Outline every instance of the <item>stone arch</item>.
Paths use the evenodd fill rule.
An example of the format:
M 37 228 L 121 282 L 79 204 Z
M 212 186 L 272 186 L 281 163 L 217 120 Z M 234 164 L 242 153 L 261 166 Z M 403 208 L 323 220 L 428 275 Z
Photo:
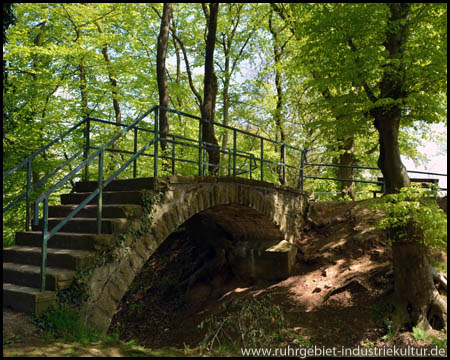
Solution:
M 83 305 L 83 311 L 87 324 L 105 333 L 109 327 L 111 319 L 118 305 L 137 274 L 141 271 L 142 267 L 162 242 L 183 223 L 194 215 L 205 211 L 216 215 L 226 206 L 251 209 L 250 212 L 261 214 L 267 223 L 266 229 L 271 228 L 274 235 L 277 231 L 281 239 L 271 238 L 273 243 L 280 239 L 286 244 L 292 243 L 297 229 L 302 223 L 305 197 L 301 193 L 278 189 L 273 186 L 257 186 L 253 183 L 246 183 L 242 181 L 231 181 L 227 178 L 221 182 L 219 177 L 210 182 L 176 183 L 169 183 L 165 195 L 155 207 L 154 215 L 149 230 L 138 239 L 131 248 L 120 249 L 117 261 L 95 268 L 88 285 L 91 293 L 90 299 Z M 291 246 L 284 256 L 288 256 L 288 261 L 292 263 L 295 256 L 295 247 Z M 253 235 L 258 227 L 253 228 Z M 255 256 L 252 249 L 251 256 Z

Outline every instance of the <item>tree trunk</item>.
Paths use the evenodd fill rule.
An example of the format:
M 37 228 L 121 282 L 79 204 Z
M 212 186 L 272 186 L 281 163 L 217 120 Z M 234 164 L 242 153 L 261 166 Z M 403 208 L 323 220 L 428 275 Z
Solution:
M 282 78 L 280 66 L 281 66 L 281 58 L 285 44 L 280 46 L 279 33 L 275 28 L 272 23 L 273 11 L 272 11 L 268 20 L 269 29 L 272 34 L 274 41 L 273 45 L 274 57 L 275 81 L 275 85 L 277 93 L 277 102 L 274 114 L 274 120 L 276 127 L 277 131 L 277 135 L 279 135 L 279 140 L 281 143 L 285 143 L 285 133 L 283 125 L 282 114 L 282 110 L 284 103 L 284 98 L 282 86 Z M 280 184 L 284 185 L 285 183 L 282 172 L 282 167 L 277 165 L 277 171 Z M 280 163 L 283 163 L 285 161 L 283 152 L 280 148 Z
M 102 49 L 102 53 L 106 63 L 108 71 L 108 76 L 110 84 L 112 88 L 112 94 L 113 106 L 115 113 L 116 123 L 119 124 L 121 123 L 121 111 L 119 102 L 117 98 L 118 94 L 118 87 L 116 78 L 112 71 L 111 66 L 111 61 L 108 52 L 108 45 L 105 43 Z M 103 28 L 98 20 L 95 23 L 100 34 L 104 34 Z M 113 146 L 114 149 L 114 143 Z
M 86 87 L 87 83 L 86 76 L 86 69 L 83 63 L 83 60 L 81 60 L 79 67 L 80 85 L 79 85 L 81 96 L 81 101 L 82 111 L 83 117 L 87 117 L 89 113 L 88 104 L 87 91 Z
M 427 257 L 426 248 L 422 245 L 424 233 L 411 221 L 400 228 L 391 230 L 389 235 L 393 244 L 393 262 L 394 268 L 396 305 L 393 321 L 394 330 L 398 330 L 403 327 L 411 328 L 415 326 L 428 331 L 431 326 L 437 329 L 447 328 L 447 306 L 434 286 L 432 269 Z M 407 43 L 408 38 L 409 14 L 411 5 L 407 3 L 390 3 L 391 16 L 388 21 L 386 35 L 385 46 L 388 52 L 389 60 L 383 68 L 383 74 L 379 84 L 380 94 L 379 99 L 388 100 L 388 105 L 373 108 L 370 112 L 375 119 L 374 124 L 379 133 L 380 150 L 378 165 L 384 175 L 386 193 L 397 193 L 399 189 L 410 185 L 410 181 L 405 168 L 401 161 L 398 140 L 402 109 L 399 101 L 406 96 L 403 56 Z M 400 233 L 406 234 L 407 243 L 398 237 Z
M 176 69 L 177 67 L 176 76 L 176 84 L 180 85 L 181 77 L 181 62 L 180 49 L 178 44 L 174 36 L 172 36 L 172 40 L 174 48 L 175 48 L 176 62 Z M 182 97 L 178 94 L 177 93 L 176 97 L 178 109 L 181 111 L 183 108 L 183 101 Z M 180 120 L 180 125 L 183 125 L 184 121 L 182 114 L 178 114 L 179 122 Z M 174 22 L 172 20 L 172 33 L 176 35 L 176 27 Z M 186 127 L 183 127 L 185 132 L 183 136 L 187 136 L 186 131 Z
M 349 166 L 353 166 L 355 162 L 354 145 L 354 140 L 353 136 L 346 136 L 343 141 L 338 147 L 339 150 L 345 151 L 339 155 L 338 162 L 340 165 Z M 345 197 L 347 194 L 354 202 L 356 199 L 355 186 L 355 182 L 347 181 L 341 181 L 340 184 L 340 189 L 342 197 Z M 337 172 L 338 174 L 338 178 L 343 179 L 353 180 L 355 170 L 352 168 L 340 167 Z
M 158 35 L 157 58 L 157 79 L 159 95 L 159 102 L 160 106 L 167 107 L 169 102 L 168 87 L 165 63 L 169 37 L 169 23 L 172 10 L 171 3 L 164 3 L 159 36 Z M 159 114 L 159 131 L 161 137 L 165 138 L 169 132 L 169 127 L 168 112 L 160 109 Z M 166 141 L 161 141 L 161 146 L 163 153 L 166 149 L 167 145 Z
M 214 52 L 216 37 L 218 7 L 218 3 L 211 3 L 210 6 L 209 19 L 207 19 L 208 27 L 208 32 L 206 44 L 204 86 L 204 92 L 203 103 L 201 107 L 201 114 L 203 119 L 208 121 L 203 121 L 202 128 L 202 141 L 212 145 L 206 145 L 206 150 L 208 153 L 208 162 L 213 165 L 209 165 L 209 173 L 212 175 L 217 175 L 218 171 L 218 165 L 220 161 L 220 154 L 217 150 L 218 146 L 218 142 L 215 136 L 213 123 L 215 114 L 215 105 L 217 93 L 217 77 L 214 68 Z
M 419 327 L 424 330 L 429 330 L 432 328 L 439 330 L 446 328 L 447 320 L 447 304 L 440 296 L 434 284 L 433 279 L 432 268 L 428 260 L 425 248 L 417 240 L 409 243 L 398 242 L 393 244 L 393 259 L 395 283 L 395 300 L 394 329 L 399 330 L 402 326 L 406 326 L 410 331 L 413 326 Z
M 230 70 L 229 51 L 228 54 L 226 52 L 225 65 L 225 71 L 224 78 L 225 76 L 223 91 L 223 125 L 228 126 L 229 122 L 229 88 L 231 76 Z M 228 146 L 228 130 L 224 129 L 222 141 L 222 146 L 225 150 Z M 224 152 L 223 157 L 225 164 L 228 155 Z
M 375 118 L 374 124 L 379 133 L 379 137 L 380 151 L 378 161 L 378 166 L 383 174 L 385 185 L 385 192 L 389 194 L 398 192 L 401 187 L 406 187 L 410 185 L 409 177 L 405 167 L 401 160 L 398 140 L 400 121 L 400 110 L 397 106 L 395 109 L 391 107 L 390 111 L 384 111 L 384 109 L 378 109 L 378 111 L 371 111 Z
M 121 111 L 120 104 L 117 98 L 118 94 L 118 87 L 116 78 L 111 68 L 112 64 L 108 52 L 108 44 L 105 42 L 101 50 L 105 61 L 108 72 L 108 76 L 110 84 L 112 89 L 111 91 L 113 106 L 115 114 L 115 120 L 116 124 L 121 124 Z M 112 175 L 114 172 L 118 163 L 121 164 L 115 157 L 116 153 L 112 152 L 110 156 L 111 162 L 105 162 L 105 167 L 109 170 L 110 174 L 107 175 Z M 101 23 L 97 20 L 95 24 L 100 34 L 104 36 L 104 32 Z M 122 130 L 117 126 L 114 132 L 114 137 Z M 117 148 L 116 142 L 114 142 L 111 147 L 115 151 Z M 119 152 L 119 156 L 122 162 L 124 161 L 123 155 Z
M 391 12 L 386 31 L 386 39 L 384 44 L 388 52 L 389 59 L 387 64 L 383 68 L 383 73 L 382 78 L 379 84 L 380 92 L 379 99 L 396 102 L 372 109 L 371 114 L 375 119 L 374 124 L 379 133 L 380 151 L 378 165 L 383 174 L 386 193 L 395 193 L 402 187 L 409 186 L 410 182 L 405 168 L 401 161 L 398 142 L 398 138 L 401 116 L 401 109 L 398 101 L 406 96 L 405 85 L 403 55 L 407 44 L 409 32 L 409 14 L 411 5 L 407 3 L 391 3 L 389 5 Z

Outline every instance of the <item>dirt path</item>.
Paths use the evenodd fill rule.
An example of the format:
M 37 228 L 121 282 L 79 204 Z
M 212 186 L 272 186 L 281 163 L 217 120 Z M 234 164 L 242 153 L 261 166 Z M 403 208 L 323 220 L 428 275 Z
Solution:
M 69 342 L 57 341 L 45 338 L 41 329 L 31 322 L 31 318 L 24 314 L 3 308 L 3 357 L 110 357 L 175 356 L 185 356 L 190 354 L 180 349 L 167 348 L 160 350 L 147 349 L 137 345 L 134 342 L 126 343 L 118 341 L 112 342 L 104 342 L 100 341 L 87 343 Z

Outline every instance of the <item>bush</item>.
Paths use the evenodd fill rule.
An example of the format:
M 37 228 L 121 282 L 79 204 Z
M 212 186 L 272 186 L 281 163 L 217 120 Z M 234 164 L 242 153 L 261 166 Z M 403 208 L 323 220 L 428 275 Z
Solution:
M 382 198 L 382 202 L 376 206 L 386 211 L 386 216 L 376 224 L 378 228 L 390 230 L 390 241 L 405 242 L 417 241 L 432 249 L 442 250 L 446 251 L 447 243 L 447 217 L 443 210 L 439 208 L 436 201 L 437 193 L 437 189 L 424 189 L 415 184 L 401 189 L 399 193 L 386 195 Z
M 64 339 L 66 341 L 72 341 L 85 342 L 94 341 L 98 338 L 97 334 L 87 329 L 79 312 L 75 308 L 66 306 L 56 305 L 44 313 L 33 318 L 33 322 L 44 330 L 47 337 Z

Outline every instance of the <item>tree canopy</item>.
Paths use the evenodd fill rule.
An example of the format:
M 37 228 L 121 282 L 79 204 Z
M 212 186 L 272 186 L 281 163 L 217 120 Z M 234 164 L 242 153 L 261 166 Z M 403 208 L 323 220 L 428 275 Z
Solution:
M 433 137 L 427 125 L 446 121 L 447 4 L 411 4 L 403 18 L 393 19 L 389 4 L 223 4 L 218 7 L 213 63 L 208 74 L 217 74 L 217 90 L 205 93 L 205 65 L 208 48 L 209 5 L 176 3 L 165 17 L 166 42 L 164 77 L 166 81 L 168 106 L 198 116 L 202 115 L 204 96 L 214 95 L 211 103 L 215 121 L 240 128 L 308 151 L 308 161 L 349 165 L 376 166 L 380 145 L 374 111 L 397 106 L 401 114 L 398 133 L 399 153 L 420 162 L 426 157 L 417 151 L 418 144 Z M 157 59 L 163 4 L 109 3 L 88 4 L 66 3 L 14 3 L 9 13 L 15 21 L 4 23 L 3 162 L 5 169 L 9 169 L 86 116 L 127 123 L 159 102 Z M 82 136 L 60 145 L 59 154 L 46 152 L 36 159 L 33 176 L 34 182 L 48 174 L 51 160 L 68 156 L 85 142 Z M 182 116 L 168 118 L 169 130 L 188 136 L 198 130 L 198 125 Z M 371 176 L 362 172 L 339 172 L 330 168 L 309 167 L 307 174 L 355 179 Z M 389 50 L 388 35 L 396 33 L 404 28 L 406 38 L 398 58 Z M 340 193 L 339 183 L 319 180 L 306 183 L 308 190 Z M 225 147 L 230 146 L 230 132 L 216 127 L 214 133 L 217 143 Z M 280 161 L 282 154 L 278 146 L 266 145 L 267 160 Z M 389 78 L 400 79 L 401 88 L 394 97 L 387 88 Z M 248 152 L 258 152 L 259 144 L 238 136 L 238 143 L 247 143 Z M 274 166 L 265 175 L 273 182 L 280 181 L 280 169 Z M 351 191 L 352 196 L 368 189 L 366 185 L 356 184 Z M 288 174 L 288 184 L 296 184 L 298 174 Z M 285 155 L 300 164 L 299 155 L 289 153 Z M 107 136 L 100 132 L 96 135 L 99 142 Z

